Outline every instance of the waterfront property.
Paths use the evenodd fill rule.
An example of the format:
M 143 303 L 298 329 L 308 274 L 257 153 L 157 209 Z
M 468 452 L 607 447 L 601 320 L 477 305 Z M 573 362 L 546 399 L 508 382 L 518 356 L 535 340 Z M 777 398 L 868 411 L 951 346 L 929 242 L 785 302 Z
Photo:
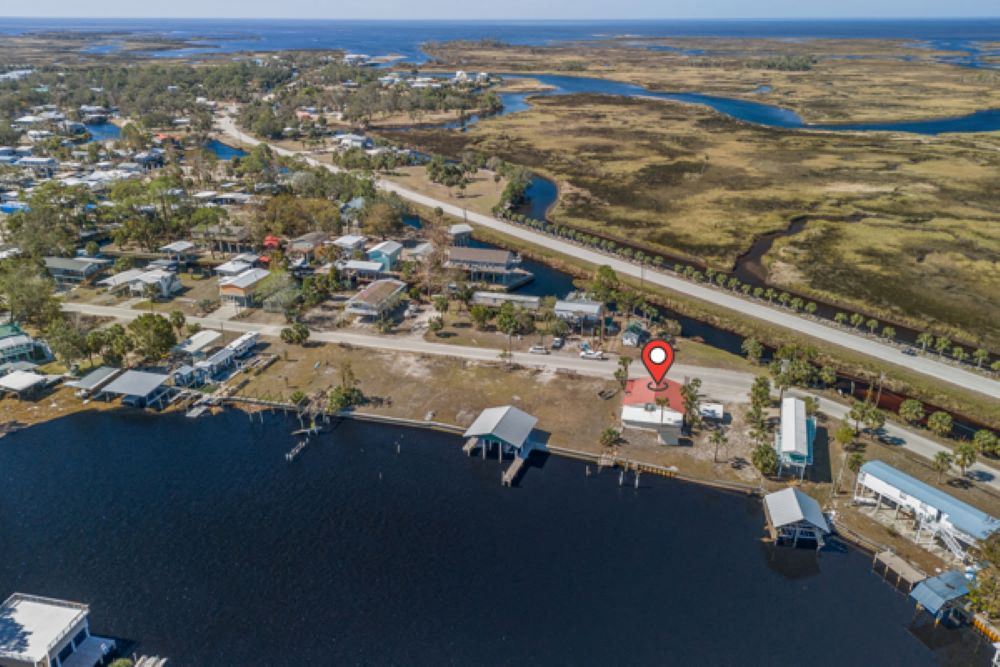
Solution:
M 0 395 L 6 394 L 15 396 L 20 399 L 38 394 L 48 383 L 46 376 L 29 371 L 19 370 L 14 370 L 9 373 L 0 377 Z
M 535 449 L 544 449 L 544 445 L 535 432 L 537 418 L 513 406 L 508 405 L 484 409 L 462 435 L 467 439 L 463 449 L 470 456 L 476 447 L 481 447 L 484 459 L 489 448 L 495 447 L 499 458 L 502 462 L 505 452 L 513 455 L 512 465 L 502 474 L 502 485 L 511 486 L 522 469 L 531 452 Z
M 34 339 L 22 330 L 18 324 L 12 322 L 0 326 L 0 364 L 21 361 L 30 361 L 50 358 L 51 353 L 45 343 Z
M 790 541 L 793 548 L 802 539 L 813 541 L 818 549 L 824 545 L 824 537 L 832 531 L 817 501 L 797 488 L 789 487 L 777 492 L 767 494 L 764 498 L 764 505 L 768 528 L 772 538 L 776 541 Z
M 871 506 L 867 513 L 875 519 L 890 526 L 919 545 L 944 557 L 949 553 L 961 561 L 966 560 L 970 548 L 1000 529 L 999 520 L 879 460 L 865 462 L 859 472 L 854 495 L 854 502 Z M 948 551 L 942 551 L 937 545 L 938 540 Z
M 13 593 L 0 608 L 0 665 L 7 667 L 93 667 L 103 661 L 116 646 L 113 640 L 91 635 L 88 622 L 89 608 L 84 604 L 18 593 Z
M 345 313 L 371 319 L 379 319 L 387 315 L 400 302 L 407 283 L 393 279 L 383 279 L 372 282 L 347 301 L 345 308 Z
M 63 286 L 88 282 L 102 270 L 106 263 L 95 259 L 76 257 L 72 258 L 56 257 L 45 257 L 44 265 L 56 283 Z
M 121 396 L 123 404 L 132 407 L 162 407 L 169 399 L 172 393 L 171 388 L 165 385 L 169 377 L 168 375 L 134 370 L 128 370 L 98 391 L 96 396 L 108 399 Z
M 192 251 L 196 248 L 194 242 L 183 240 L 178 240 L 160 247 L 160 252 L 166 254 L 168 258 L 180 263 L 184 263 L 193 257 Z
M 513 289 L 534 279 L 531 273 L 517 267 L 514 254 L 507 250 L 487 248 L 457 247 L 453 246 L 447 249 L 447 259 L 444 265 L 446 269 L 455 269 L 467 272 L 469 281 L 499 284 L 507 289 Z
M 662 445 L 678 445 L 684 422 L 683 401 L 679 383 L 667 382 L 665 388 L 656 390 L 650 388 L 648 380 L 644 379 L 629 379 L 622 394 L 621 423 L 623 428 L 654 432 Z
M 780 417 L 780 427 L 775 434 L 774 445 L 778 460 L 778 473 L 779 477 L 786 468 L 791 468 L 796 470 L 800 479 L 804 478 L 805 468 L 813 463 L 813 448 L 816 431 L 815 420 L 806 414 L 805 402 L 795 397 L 785 397 L 782 401 Z
M 541 298 L 537 296 L 532 296 L 492 291 L 476 291 L 473 295 L 471 303 L 474 305 L 481 305 L 491 307 L 499 307 L 506 303 L 511 303 L 518 307 L 522 308 L 529 311 L 537 311 L 540 306 Z
M 222 300 L 244 307 L 252 307 L 256 302 L 256 291 L 262 281 L 271 274 L 267 269 L 253 268 L 244 271 L 234 276 L 219 278 L 219 293 Z
M 106 366 L 101 366 L 79 379 L 66 382 L 66 386 L 77 389 L 76 395 L 81 398 L 86 398 L 97 392 L 122 373 L 122 369 Z
M 969 582 L 964 573 L 956 570 L 948 570 L 936 576 L 925 579 L 917 584 L 910 593 L 910 597 L 922 608 L 933 616 L 936 622 L 948 621 L 963 622 L 967 619 L 967 613 L 964 609 L 962 604 L 969 592 Z
M 193 359 L 197 359 L 204 356 L 206 348 L 221 337 L 221 333 L 217 331 L 205 329 L 195 333 L 174 347 L 172 351 L 176 354 L 184 358 Z
M 253 251 L 253 244 L 250 230 L 248 226 L 221 225 L 202 225 L 191 230 L 191 237 L 212 251 L 231 253 L 248 252 Z
M 583 298 L 572 298 L 574 299 L 558 300 L 553 308 L 555 316 L 580 329 L 594 329 L 600 322 L 604 311 L 603 305 L 599 302 Z
M 466 223 L 459 223 L 450 226 L 447 231 L 452 246 L 459 247 L 468 246 L 472 238 L 473 229 L 472 226 Z

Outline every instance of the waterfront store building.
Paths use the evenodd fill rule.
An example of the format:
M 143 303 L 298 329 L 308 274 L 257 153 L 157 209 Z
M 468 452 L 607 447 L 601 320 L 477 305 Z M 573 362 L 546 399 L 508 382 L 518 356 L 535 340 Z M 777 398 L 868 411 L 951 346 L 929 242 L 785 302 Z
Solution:
M 870 506 L 869 514 L 879 522 L 889 523 L 898 531 L 919 545 L 929 548 L 939 541 L 959 560 L 964 561 L 968 558 L 970 548 L 1000 529 L 1000 520 L 959 500 L 948 494 L 908 475 L 882 461 L 875 460 L 864 463 L 859 472 L 854 495 L 854 502 Z
M 87 605 L 66 601 L 16 593 L 7 598 L 0 609 L 0 664 L 4 667 L 93 667 L 102 662 L 115 648 L 114 640 L 91 635 L 88 622 L 89 610 Z
M 791 469 L 798 474 L 800 479 L 804 478 L 806 468 L 813 464 L 813 449 L 816 432 L 815 420 L 807 415 L 804 400 L 792 397 L 786 397 L 782 400 L 780 420 L 780 427 L 775 434 L 774 445 L 778 460 L 778 477 L 787 469 Z
M 800 539 L 812 540 L 818 549 L 824 545 L 824 536 L 830 534 L 831 529 L 817 501 L 797 488 L 789 487 L 777 492 L 767 494 L 764 498 L 764 505 L 768 528 L 772 538 L 777 542 L 790 542 L 793 547 L 798 545 Z

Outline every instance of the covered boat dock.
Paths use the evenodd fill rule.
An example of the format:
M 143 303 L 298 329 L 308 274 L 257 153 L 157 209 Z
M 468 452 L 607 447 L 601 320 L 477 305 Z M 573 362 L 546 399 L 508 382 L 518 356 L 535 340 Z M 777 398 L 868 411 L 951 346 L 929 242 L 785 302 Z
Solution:
M 162 408 L 170 399 L 173 389 L 166 385 L 170 375 L 133 370 L 129 370 L 99 391 L 98 396 L 109 400 L 114 397 L 121 397 L 124 405 L 135 407 L 149 407 Z

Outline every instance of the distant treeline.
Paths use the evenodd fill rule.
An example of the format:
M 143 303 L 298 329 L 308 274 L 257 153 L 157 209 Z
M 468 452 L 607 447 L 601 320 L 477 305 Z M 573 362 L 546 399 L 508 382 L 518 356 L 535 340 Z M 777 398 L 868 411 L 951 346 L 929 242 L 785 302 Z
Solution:
M 744 65 L 749 68 L 785 71 L 806 71 L 810 70 L 819 61 L 815 56 L 809 55 L 781 55 L 747 61 Z

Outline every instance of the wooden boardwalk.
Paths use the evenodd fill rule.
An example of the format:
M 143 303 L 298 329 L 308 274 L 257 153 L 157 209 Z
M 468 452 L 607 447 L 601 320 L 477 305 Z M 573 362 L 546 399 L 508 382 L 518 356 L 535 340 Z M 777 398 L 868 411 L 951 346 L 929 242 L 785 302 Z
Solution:
M 927 578 L 925 574 L 898 555 L 890 551 L 883 551 L 876 554 L 873 559 L 873 570 L 881 574 L 883 578 L 891 583 L 897 588 L 902 588 L 908 593 L 921 581 Z M 894 582 L 888 578 L 890 574 L 894 575 Z

